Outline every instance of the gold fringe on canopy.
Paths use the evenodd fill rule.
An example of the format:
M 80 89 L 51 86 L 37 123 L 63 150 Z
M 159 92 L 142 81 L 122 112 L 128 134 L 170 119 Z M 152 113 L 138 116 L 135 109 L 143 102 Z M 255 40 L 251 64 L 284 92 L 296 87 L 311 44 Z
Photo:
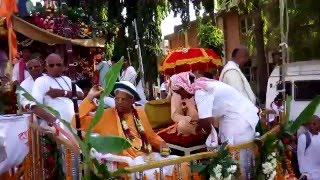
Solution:
M 20 18 L 14 15 L 12 15 L 12 19 L 13 27 L 15 31 L 20 33 L 31 39 L 39 41 L 48 44 L 64 44 L 69 40 L 71 40 L 72 44 L 81 46 L 86 47 L 104 47 L 105 41 L 104 39 L 71 39 L 63 37 L 45 30 L 27 22 Z

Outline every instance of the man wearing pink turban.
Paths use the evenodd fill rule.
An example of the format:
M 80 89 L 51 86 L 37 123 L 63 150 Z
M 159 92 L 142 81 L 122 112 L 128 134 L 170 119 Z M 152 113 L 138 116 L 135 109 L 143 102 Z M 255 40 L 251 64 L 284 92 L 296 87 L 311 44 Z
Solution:
M 171 76 L 171 86 L 172 90 L 183 98 L 190 98 L 194 96 L 198 110 L 199 122 L 212 120 L 214 118 L 220 118 L 219 129 L 219 135 L 222 142 L 227 142 L 232 145 L 235 145 L 254 140 L 255 128 L 258 122 L 258 110 L 250 100 L 242 95 L 240 92 L 225 83 L 203 77 L 196 79 L 192 73 L 188 72 L 184 72 Z M 245 171 L 250 171 L 245 165 L 248 161 L 245 150 L 244 152 L 240 152 L 240 160 Z

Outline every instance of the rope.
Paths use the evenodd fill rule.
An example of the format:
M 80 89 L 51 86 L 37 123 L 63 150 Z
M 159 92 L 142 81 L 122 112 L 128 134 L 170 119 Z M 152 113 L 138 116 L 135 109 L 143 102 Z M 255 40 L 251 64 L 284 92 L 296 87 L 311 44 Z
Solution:
M 289 60 L 289 53 L 287 49 L 288 49 L 288 42 L 289 24 L 289 16 L 288 11 L 287 0 L 281 0 L 279 1 L 280 13 L 280 27 L 281 39 L 281 43 L 279 45 L 280 47 L 285 46 L 286 52 L 286 57 L 281 57 L 284 58 L 288 61 L 286 61 L 287 63 Z M 284 24 L 285 22 L 285 26 Z

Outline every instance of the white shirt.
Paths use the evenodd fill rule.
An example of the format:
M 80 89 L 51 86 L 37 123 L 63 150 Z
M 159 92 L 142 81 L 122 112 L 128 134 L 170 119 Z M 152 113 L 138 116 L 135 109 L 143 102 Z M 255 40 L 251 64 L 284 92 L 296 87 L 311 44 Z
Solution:
M 221 81 L 231 86 L 236 89 L 243 95 L 251 100 L 251 102 L 255 104 L 256 98 L 254 94 L 248 81 L 244 75 L 241 71 L 238 64 L 237 64 L 233 61 L 229 61 L 224 67 L 221 73 L 220 77 L 220 81 Z
M 20 86 L 26 90 L 29 94 L 32 94 L 32 91 L 34 83 L 34 78 L 33 80 L 32 76 L 27 77 L 23 82 L 21 82 Z M 18 92 L 19 96 L 19 101 L 22 107 L 25 108 L 26 105 L 31 103 L 30 102 L 30 101 L 26 99 L 23 95 L 24 92 L 20 91 Z
M 19 79 L 19 66 L 20 62 L 18 63 L 16 63 L 13 68 L 12 73 L 12 81 L 20 80 Z M 27 70 L 24 70 L 24 77 L 25 79 L 31 76 Z
M 320 158 L 319 154 L 320 150 L 320 135 L 311 135 L 310 133 L 311 142 L 308 148 L 306 150 L 306 138 L 305 134 L 301 134 L 298 140 L 297 155 L 298 159 L 299 169 L 302 174 L 307 172 L 308 180 L 319 180 L 320 178 Z
M 228 131 L 243 133 L 247 127 L 250 127 L 254 130 L 258 122 L 258 110 L 255 105 L 250 102 L 250 100 L 240 94 L 237 90 L 226 84 L 218 81 L 207 82 L 207 86 L 205 89 L 197 90 L 195 93 L 195 99 L 198 109 L 199 119 L 202 119 L 212 117 L 222 117 L 221 123 L 228 127 Z
M 132 83 L 133 84 L 135 84 L 136 76 L 137 78 L 137 73 L 134 68 L 133 66 L 129 66 L 128 68 L 121 73 L 120 81 L 128 81 Z
M 167 82 L 163 82 L 160 86 L 160 91 L 166 91 L 167 93 L 168 89 L 168 83 Z
M 99 72 L 99 83 L 102 87 L 104 85 L 105 77 L 106 74 L 109 70 L 111 66 L 107 61 L 102 61 L 98 64 L 97 69 Z
M 69 122 L 71 121 L 73 116 L 74 116 L 74 108 L 72 100 L 66 97 L 51 98 L 51 97 L 45 94 L 49 91 L 50 87 L 54 89 L 60 89 L 64 90 L 71 91 L 71 81 L 70 77 L 62 76 L 58 78 L 54 78 L 49 76 L 43 76 L 38 78 L 34 81 L 34 86 L 32 91 L 32 95 L 38 102 L 46 105 L 51 107 L 57 111 L 58 111 L 62 119 L 63 119 Z M 76 91 L 78 91 L 82 92 L 82 91 L 77 85 L 76 87 Z

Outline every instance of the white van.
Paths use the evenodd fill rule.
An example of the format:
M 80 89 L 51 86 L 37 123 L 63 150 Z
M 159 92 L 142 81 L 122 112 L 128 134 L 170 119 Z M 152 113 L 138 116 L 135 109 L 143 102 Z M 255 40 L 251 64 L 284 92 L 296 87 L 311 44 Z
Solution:
M 320 60 L 313 60 L 311 61 L 307 61 L 293 62 L 288 64 L 286 69 L 285 80 L 285 84 L 286 94 L 292 96 L 292 100 L 290 118 L 292 120 L 296 119 L 301 112 L 316 95 L 320 95 Z M 268 80 L 266 99 L 266 109 L 272 109 L 271 105 L 275 98 L 278 94 L 277 89 L 277 85 L 280 79 L 279 76 L 279 65 L 272 72 Z M 318 107 L 315 114 L 320 116 L 320 107 Z

